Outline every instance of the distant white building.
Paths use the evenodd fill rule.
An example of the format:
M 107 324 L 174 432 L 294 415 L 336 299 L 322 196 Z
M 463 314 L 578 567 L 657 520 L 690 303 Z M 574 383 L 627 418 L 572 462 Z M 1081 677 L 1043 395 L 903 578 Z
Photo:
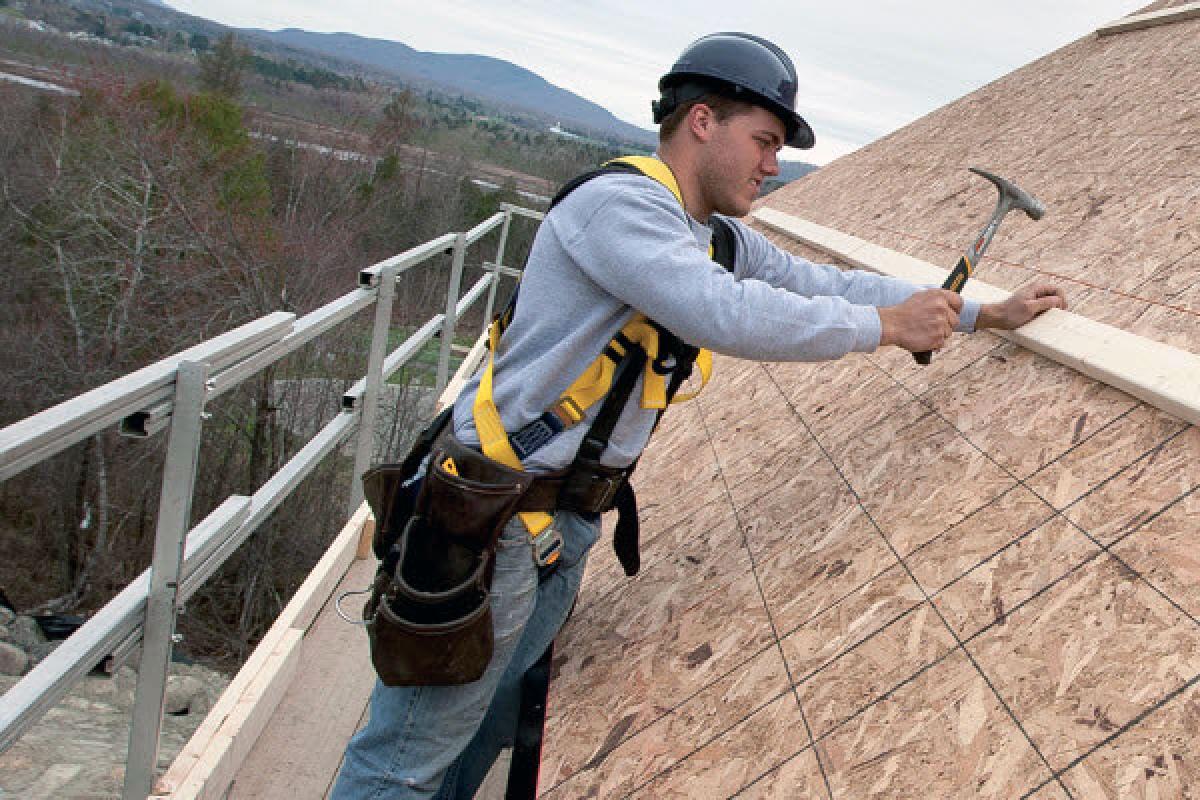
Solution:
M 557 122 L 549 128 L 550 132 L 562 137 L 572 139 L 583 139 L 584 137 L 570 132 L 563 129 L 560 124 Z

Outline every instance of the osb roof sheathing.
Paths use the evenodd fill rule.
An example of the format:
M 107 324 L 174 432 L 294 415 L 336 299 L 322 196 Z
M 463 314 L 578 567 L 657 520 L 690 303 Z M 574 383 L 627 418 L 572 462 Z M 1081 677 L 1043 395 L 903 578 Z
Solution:
M 1200 431 L 1133 398 L 986 333 L 958 337 L 924 369 L 902 352 L 882 352 L 821 364 L 758 364 L 718 358 L 715 379 L 696 401 L 671 411 L 643 460 L 636 480 L 643 514 L 643 567 L 636 579 L 624 579 L 607 543 L 594 548 L 576 611 L 557 642 L 540 781 L 541 797 L 748 798 L 1186 798 L 1200 791 L 1200 491 Z M 978 271 L 983 280 L 1009 289 L 1053 273 L 1078 313 L 1200 353 L 1200 38 L 1200 19 L 1105 38 L 1086 37 L 769 196 L 765 204 L 949 268 L 992 210 L 994 189 L 965 170 L 975 164 L 1010 178 L 1046 202 L 1049 212 L 1039 224 L 1011 214 Z

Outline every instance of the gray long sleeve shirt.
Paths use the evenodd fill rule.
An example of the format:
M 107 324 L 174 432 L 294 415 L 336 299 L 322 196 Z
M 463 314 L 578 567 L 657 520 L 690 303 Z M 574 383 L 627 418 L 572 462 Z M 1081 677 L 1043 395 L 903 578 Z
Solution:
M 707 257 L 712 230 L 689 216 L 668 189 L 651 179 L 637 175 L 609 174 L 592 179 L 575 190 L 547 215 L 537 234 L 526 267 L 513 319 L 501 340 L 494 367 L 494 398 L 506 431 L 516 432 L 547 410 L 638 311 L 692 345 L 739 358 L 780 361 L 813 361 L 835 359 L 851 352 L 871 352 L 880 345 L 881 325 L 877 308 L 899 304 L 920 288 L 907 282 L 866 272 L 816 264 L 785 252 L 738 220 L 730 220 L 737 237 L 737 256 L 733 275 Z M 640 454 L 651 433 L 657 411 L 640 407 L 640 379 L 613 432 L 601 462 L 609 466 L 626 466 Z M 596 403 L 583 422 L 563 432 L 524 461 L 526 470 L 541 473 L 569 466 L 601 403 Z M 465 386 L 454 406 L 454 428 L 461 441 L 478 445 L 472 410 L 480 379 L 479 372 Z M 967 300 L 960 314 L 958 330 L 973 331 L 979 303 Z

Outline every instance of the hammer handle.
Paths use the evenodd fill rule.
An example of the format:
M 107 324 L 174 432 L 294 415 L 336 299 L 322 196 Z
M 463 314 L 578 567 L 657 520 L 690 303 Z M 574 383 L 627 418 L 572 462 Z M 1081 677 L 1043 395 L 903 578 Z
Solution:
M 953 291 L 957 293 L 961 291 L 971 273 L 971 264 L 965 253 L 960 259 L 943 284 L 942 289 Z M 918 365 L 926 366 L 931 363 L 932 355 L 931 351 L 913 352 L 914 359 Z

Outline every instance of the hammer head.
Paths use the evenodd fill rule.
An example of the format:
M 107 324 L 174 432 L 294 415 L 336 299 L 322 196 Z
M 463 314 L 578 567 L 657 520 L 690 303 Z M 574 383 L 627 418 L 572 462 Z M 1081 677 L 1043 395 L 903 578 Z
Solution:
M 1009 181 L 987 171 L 972 166 L 968 170 L 994 183 L 1000 194 L 996 211 L 1003 209 L 1003 213 L 1013 209 L 1019 209 L 1023 211 L 1034 220 L 1038 220 L 1045 214 L 1045 206 L 1035 198 Z

